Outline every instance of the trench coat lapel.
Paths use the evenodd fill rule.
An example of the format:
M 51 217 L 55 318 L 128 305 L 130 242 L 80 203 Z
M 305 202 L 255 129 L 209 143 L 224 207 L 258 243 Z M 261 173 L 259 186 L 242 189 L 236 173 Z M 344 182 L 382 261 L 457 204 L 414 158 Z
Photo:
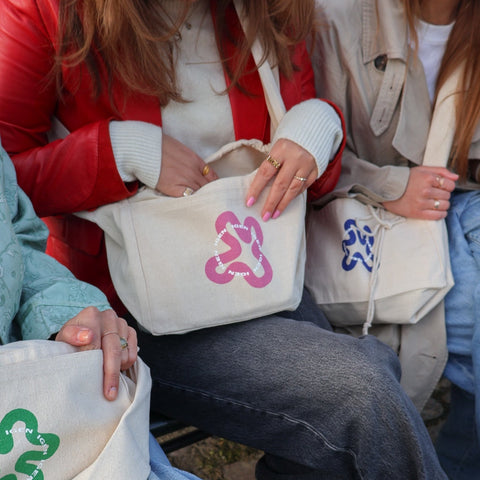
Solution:
M 370 125 L 375 135 L 380 135 L 388 128 L 398 102 L 400 102 L 400 108 L 398 124 L 393 139 L 393 146 L 401 155 L 416 164 L 421 164 L 428 133 L 428 127 L 431 117 L 431 107 L 423 68 L 418 60 L 413 58 L 414 53 L 408 45 L 408 28 L 397 28 L 405 23 L 403 10 L 400 2 L 378 2 L 372 0 L 364 2 L 363 8 L 363 19 L 365 26 L 362 40 L 363 56 L 364 63 L 372 62 L 381 55 L 387 55 L 388 60 L 383 82 L 372 115 Z

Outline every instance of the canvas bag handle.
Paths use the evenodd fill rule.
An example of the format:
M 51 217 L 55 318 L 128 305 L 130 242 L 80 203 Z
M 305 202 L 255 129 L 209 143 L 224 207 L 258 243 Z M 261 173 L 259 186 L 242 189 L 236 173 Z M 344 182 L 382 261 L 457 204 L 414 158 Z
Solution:
M 423 165 L 429 166 L 446 167 L 449 160 L 455 132 L 456 94 L 459 90 L 463 67 L 458 67 L 443 84 L 438 93 L 432 117 L 426 146 L 423 161 Z
M 251 52 L 257 66 L 262 85 L 267 106 L 270 115 L 272 132 L 274 132 L 286 111 L 284 103 L 280 93 L 278 77 L 278 67 L 272 68 L 269 63 L 268 59 L 264 59 L 264 52 L 261 44 L 258 38 L 256 38 L 251 48 Z M 244 9 L 241 0 L 234 0 L 234 4 L 241 24 L 245 33 L 247 30 L 248 21 L 244 14 Z

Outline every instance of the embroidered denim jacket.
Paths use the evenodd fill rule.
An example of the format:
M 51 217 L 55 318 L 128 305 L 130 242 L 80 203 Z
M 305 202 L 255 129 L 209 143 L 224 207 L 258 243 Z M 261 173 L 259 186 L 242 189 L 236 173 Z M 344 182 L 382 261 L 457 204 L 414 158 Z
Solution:
M 95 306 L 101 310 L 110 308 L 104 295 L 95 287 L 76 280 L 70 272 L 56 261 L 44 253 L 48 231 L 43 222 L 37 217 L 29 200 L 23 191 L 18 187 L 14 167 L 6 153 L 0 145 L 0 344 L 22 339 L 46 339 L 58 331 L 64 323 L 88 306 Z

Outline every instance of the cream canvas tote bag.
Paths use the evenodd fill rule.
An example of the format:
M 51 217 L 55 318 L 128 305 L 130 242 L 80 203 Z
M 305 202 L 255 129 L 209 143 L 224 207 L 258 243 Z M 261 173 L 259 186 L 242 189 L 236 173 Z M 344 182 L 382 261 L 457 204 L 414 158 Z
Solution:
M 118 397 L 114 402 L 108 401 L 103 396 L 103 355 L 101 350 L 78 352 L 75 348 L 65 343 L 42 340 L 31 340 L 11 343 L 0 347 L 0 472 L 0 478 L 23 480 L 97 480 L 111 479 L 146 480 L 150 475 L 148 437 L 149 433 L 150 376 L 148 367 L 139 359 L 129 371 L 121 374 Z
M 454 283 L 450 266 L 447 232 L 444 220 L 434 221 L 411 219 L 392 214 L 384 209 L 367 205 L 353 198 L 336 198 L 320 209 L 313 209 L 309 212 L 307 222 L 307 260 L 305 285 L 333 325 L 340 326 L 364 325 L 363 331 L 364 335 L 372 323 L 397 324 L 413 324 L 419 321 L 441 301 Z M 439 92 L 431 123 L 423 164 L 430 166 L 447 166 L 455 129 L 455 98 L 460 74 L 459 70 L 448 79 Z
M 190 196 L 178 198 L 168 197 L 146 187 L 130 198 L 78 215 L 99 225 L 105 232 L 107 256 L 112 281 L 119 296 L 132 315 L 146 330 L 155 335 L 179 333 L 252 319 L 284 310 L 294 310 L 300 302 L 303 289 L 305 261 L 305 232 L 306 192 L 302 193 L 291 202 L 279 218 L 269 222 L 261 221 L 261 209 L 270 190 L 269 185 L 251 208 L 245 207 L 245 196 L 257 168 L 265 158 L 270 147 L 257 140 L 247 140 L 229 143 L 204 161 L 213 166 L 220 178 L 204 186 Z M 275 74 L 268 62 L 261 63 L 263 53 L 258 40 L 251 50 L 257 62 L 273 129 L 284 115 L 285 109 Z

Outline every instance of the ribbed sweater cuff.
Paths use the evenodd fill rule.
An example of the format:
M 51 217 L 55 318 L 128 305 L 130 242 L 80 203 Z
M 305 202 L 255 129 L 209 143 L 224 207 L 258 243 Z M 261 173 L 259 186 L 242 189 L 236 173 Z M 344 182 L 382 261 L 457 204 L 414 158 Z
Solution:
M 296 143 L 308 151 L 315 159 L 318 169 L 318 178 L 323 174 L 330 160 L 334 158 L 343 138 L 342 126 L 340 118 L 333 108 L 327 103 L 318 99 L 310 99 L 294 106 L 286 113 L 279 125 L 275 133 L 273 141 L 283 138 L 288 139 Z
M 112 148 L 118 170 L 122 180 L 126 182 L 138 180 L 149 187 L 155 188 L 158 182 L 161 167 L 162 149 L 162 131 L 160 127 L 149 123 L 138 121 L 112 121 L 109 125 L 109 129 Z

